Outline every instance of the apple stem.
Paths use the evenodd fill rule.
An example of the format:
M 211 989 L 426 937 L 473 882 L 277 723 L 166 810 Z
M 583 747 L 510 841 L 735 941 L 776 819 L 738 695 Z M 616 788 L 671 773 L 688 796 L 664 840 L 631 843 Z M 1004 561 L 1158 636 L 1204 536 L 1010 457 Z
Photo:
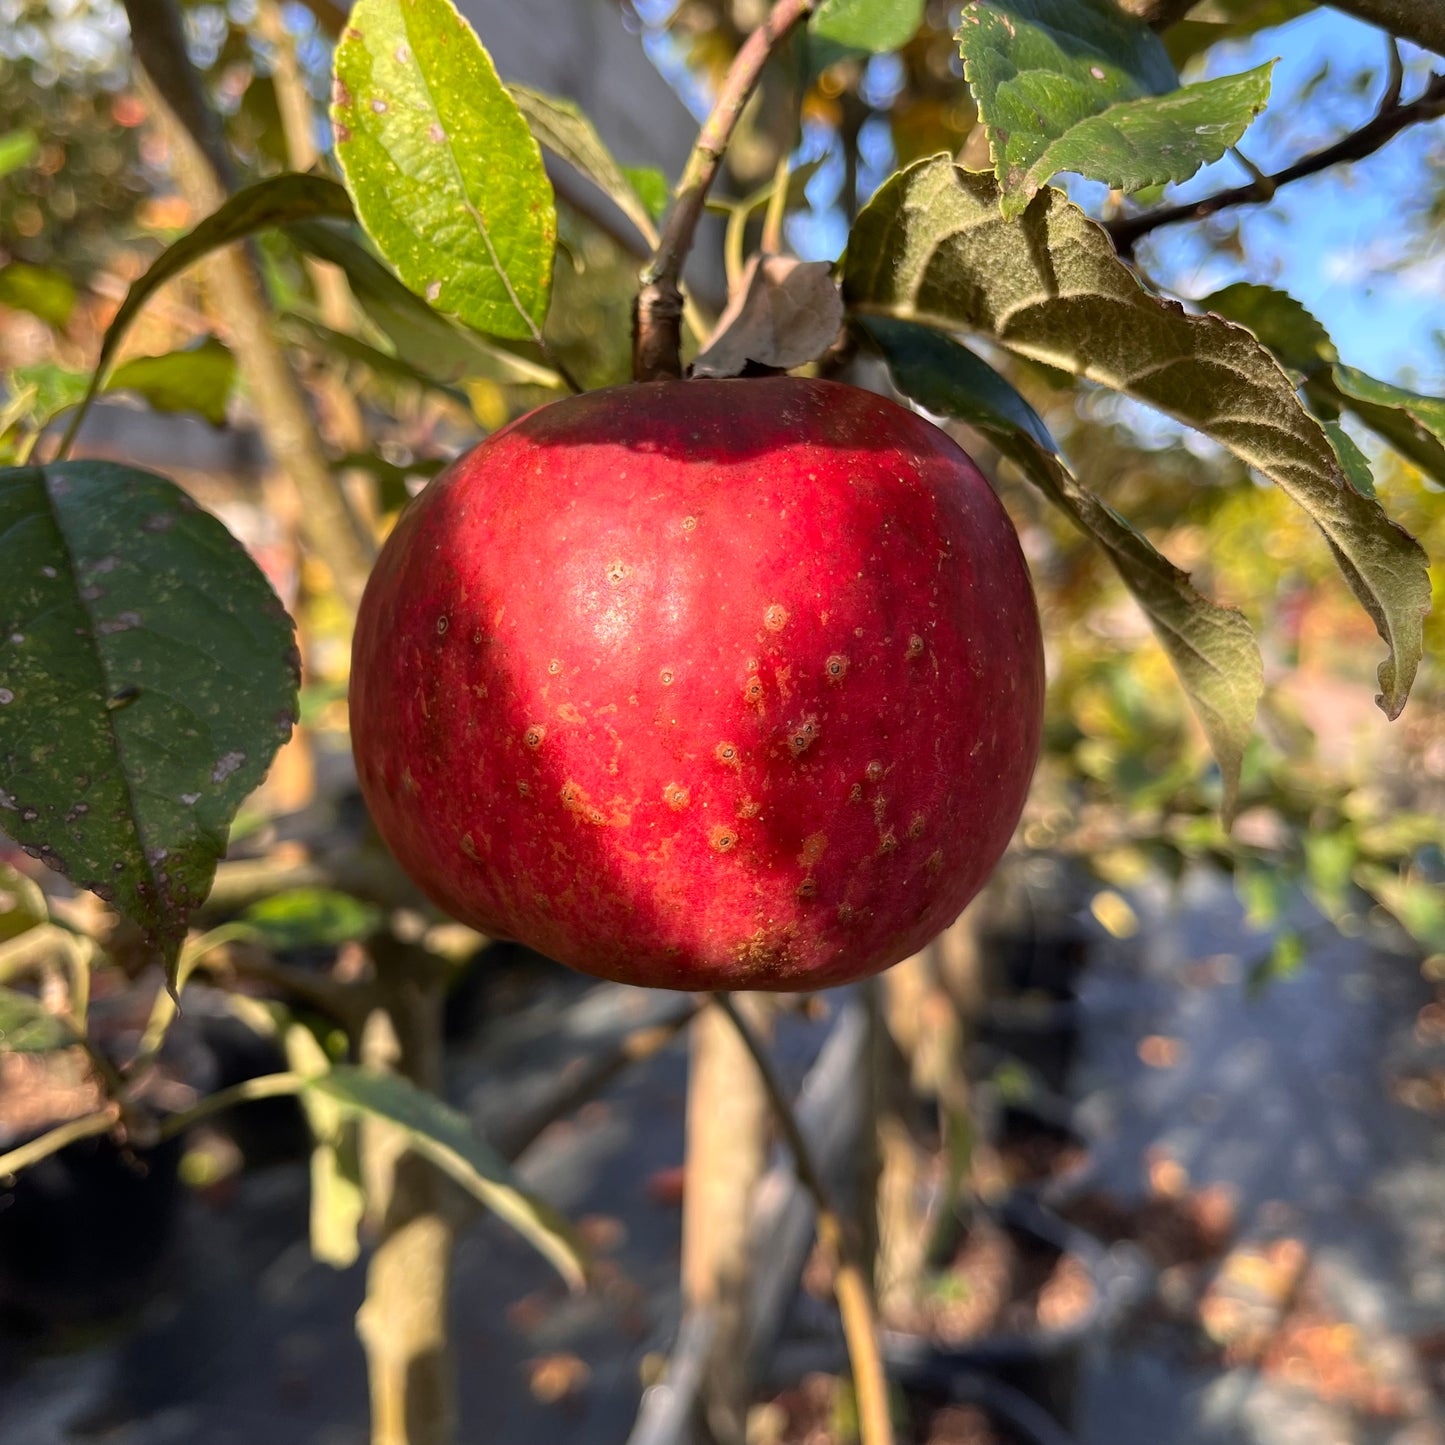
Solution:
M 747 37 L 728 69 L 714 105 L 702 127 L 685 168 L 652 259 L 639 275 L 640 289 L 634 308 L 633 379 L 640 381 L 681 378 L 681 325 L 683 302 L 680 284 L 682 265 L 690 248 L 707 196 L 740 115 L 759 80 L 769 56 L 793 30 L 813 12 L 821 0 L 778 0 L 762 24 Z
M 872 1292 L 865 1271 L 803 1135 L 795 1113 L 764 1047 L 727 993 L 713 993 L 713 1002 L 731 1022 L 756 1066 L 781 1131 L 794 1158 L 798 1179 L 814 1201 L 818 1242 L 835 1261 L 834 1290 L 840 1312 L 853 1377 L 862 1445 L 893 1445 L 894 1437 L 888 1405 L 887 1383 L 880 1353 Z

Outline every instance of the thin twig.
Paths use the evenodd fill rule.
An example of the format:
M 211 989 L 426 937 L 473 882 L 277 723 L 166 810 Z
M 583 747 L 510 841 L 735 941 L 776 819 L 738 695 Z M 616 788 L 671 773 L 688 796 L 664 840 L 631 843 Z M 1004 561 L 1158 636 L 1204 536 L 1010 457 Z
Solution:
M 727 993 L 713 993 L 712 1000 L 734 1026 L 757 1068 L 778 1123 L 793 1156 L 798 1178 L 815 1203 L 817 1240 L 835 1259 L 834 1288 L 840 1311 L 854 1381 L 862 1445 L 891 1445 L 894 1439 L 888 1404 L 887 1383 L 881 1359 L 871 1289 L 783 1088 L 765 1050 Z
M 255 1077 L 203 1097 L 189 1109 L 171 1115 L 161 1121 L 156 1136 L 158 1142 L 174 1137 L 202 1119 L 240 1103 L 257 1100 L 296 1095 L 306 1086 L 309 1077 L 293 1071 Z
M 77 1141 L 107 1132 L 119 1121 L 119 1106 L 111 1105 L 100 1111 L 68 1122 L 18 1147 L 0 1155 L 0 1178 L 12 1176 Z
M 1229 207 L 1268 202 L 1279 188 L 1339 164 L 1358 161 L 1378 151 L 1398 133 L 1412 125 L 1445 116 L 1445 74 L 1433 74 L 1421 96 L 1405 105 L 1387 100 L 1370 122 L 1333 144 L 1276 173 L 1200 200 L 1112 221 L 1105 226 L 1121 255 L 1129 256 L 1140 237 L 1164 226 L 1201 220 Z
M 794 28 L 813 12 L 820 0 L 778 0 L 762 24 L 744 41 L 727 72 L 713 108 L 703 126 L 690 155 L 652 260 L 643 270 L 634 315 L 634 379 L 641 381 L 681 377 L 680 332 L 682 301 L 679 278 L 708 194 L 740 114 L 760 79 L 766 60 Z

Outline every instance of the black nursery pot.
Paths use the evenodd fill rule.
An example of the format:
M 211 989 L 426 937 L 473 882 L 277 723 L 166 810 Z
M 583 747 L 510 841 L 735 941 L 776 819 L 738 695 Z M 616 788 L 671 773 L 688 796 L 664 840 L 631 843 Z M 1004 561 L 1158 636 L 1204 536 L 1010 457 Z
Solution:
M 0 1184 L 0 1323 L 10 1334 L 32 1339 L 63 1328 L 100 1322 L 127 1313 L 156 1286 L 168 1259 L 181 1192 L 178 1171 L 182 1142 L 173 1139 L 145 1151 L 119 1147 L 107 1136 L 77 1141 Z

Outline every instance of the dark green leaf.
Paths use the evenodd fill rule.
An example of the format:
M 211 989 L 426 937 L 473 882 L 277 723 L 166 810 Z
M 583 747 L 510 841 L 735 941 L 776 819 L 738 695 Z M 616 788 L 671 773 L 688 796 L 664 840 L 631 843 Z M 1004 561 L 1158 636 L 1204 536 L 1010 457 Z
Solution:
M 39 141 L 32 131 L 17 128 L 0 136 L 0 179 L 27 164 L 39 153 Z
M 334 119 L 338 157 L 362 224 L 405 284 L 438 308 L 489 334 L 540 340 L 550 291 L 556 236 L 555 203 L 537 142 L 470 26 L 447 0 L 357 0 L 336 53 Z
M 658 238 L 652 209 L 631 177 L 642 177 L 656 202 L 660 185 L 661 209 L 665 209 L 669 197 L 666 179 L 656 170 L 629 172 L 618 165 L 588 117 L 570 100 L 553 97 L 518 84 L 507 87 L 538 143 L 592 181 L 630 219 L 649 246 L 655 246 Z
M 263 575 L 223 526 L 170 482 L 146 472 L 105 462 L 75 461 L 0 471 L 0 806 L 4 829 L 32 853 L 121 909 L 176 955 L 189 911 L 206 896 L 235 809 L 261 778 L 295 720 L 298 662 L 290 620 Z
M 1202 165 L 1219 159 L 1239 138 L 1268 100 L 1270 66 L 1181 89 L 1167 52 L 1150 28 L 1108 0 L 976 0 L 964 8 L 958 38 L 967 80 L 988 133 L 1005 216 L 1017 216 L 1042 184 L 1059 171 L 1076 172 L 1128 191 L 1188 178 Z
M 90 404 L 101 385 L 123 337 L 141 308 L 161 285 L 213 251 L 269 227 L 291 224 L 319 217 L 351 218 L 351 204 L 341 186 L 320 176 L 286 173 L 256 183 L 234 194 L 193 229 L 173 242 L 131 287 L 106 332 L 88 391 L 71 423 L 66 442 L 75 436 Z
M 364 938 L 375 930 L 382 917 L 381 909 L 342 893 L 322 888 L 299 888 L 279 892 L 247 908 L 241 917 L 270 948 L 279 951 L 315 946 L 333 947 Z
M 898 49 L 917 32 L 922 22 L 925 8 L 924 0 L 824 0 L 812 16 L 811 29 L 815 36 L 836 46 L 876 53 L 882 53 Z
M 1189 59 L 1219 42 L 1241 38 L 1287 22 L 1312 8 L 1313 0 L 1205 0 L 1192 8 L 1189 19 L 1170 26 L 1162 35 L 1163 42 L 1175 64 L 1181 66 Z
M 132 390 L 141 395 L 153 409 L 165 412 L 196 411 L 215 427 L 225 424 L 227 406 L 236 378 L 236 362 L 230 350 L 215 337 L 207 337 L 199 345 L 157 356 L 139 357 L 124 362 L 114 370 L 106 386 L 107 391 Z
M 584 1251 L 568 1223 L 549 1205 L 524 1190 L 503 1158 L 474 1132 L 467 1117 L 399 1076 L 344 1066 L 307 1080 L 306 1088 L 333 1099 L 346 1110 L 387 1121 L 403 1129 L 413 1150 L 434 1162 L 543 1253 L 574 1288 L 581 1288 L 587 1275 Z
M 65 327 L 73 310 L 77 295 L 75 285 L 65 273 L 53 268 L 36 266 L 21 262 L 12 262 L 0 268 L 0 305 L 30 313 L 58 330 Z
M 45 1009 L 36 997 L 7 988 L 0 988 L 0 1051 L 21 1053 L 46 1052 L 73 1046 L 82 1042 L 69 1022 Z
M 1305 374 L 1314 373 L 1337 360 L 1337 353 L 1327 331 L 1303 305 L 1286 293 L 1271 287 L 1240 282 L 1206 296 L 1197 303 L 1200 308 L 1246 327 L 1289 369 Z
M 933 414 L 956 418 L 995 434 L 1023 433 L 1046 452 L 1057 454 L 1058 446 L 1035 410 L 1003 376 L 957 341 L 930 328 L 883 316 L 871 316 L 861 326 L 878 343 L 901 390 Z
M 1210 436 L 1279 485 L 1321 528 L 1348 582 L 1391 650 L 1380 666 L 1380 706 L 1393 719 L 1404 706 L 1419 663 L 1431 588 L 1424 551 L 1378 505 L 1347 486 L 1329 440 L 1276 361 L 1249 333 L 1215 316 L 1194 316 L 1173 302 L 1153 297 L 1118 258 L 1106 234 L 1058 191 L 1042 191 L 1018 222 L 1006 222 L 998 213 L 998 187 L 991 176 L 961 171 L 945 156 L 917 163 L 888 180 L 855 222 L 845 261 L 843 295 L 856 313 L 919 321 L 943 330 L 980 332 L 1022 356 L 1063 369 L 1142 400 Z
M 1194 590 L 1187 575 L 1167 560 L 1125 519 L 1077 481 L 1059 457 L 1042 422 L 1006 380 L 955 341 L 917 325 L 875 317 L 865 324 L 878 341 L 901 390 L 935 414 L 955 417 L 989 432 L 999 447 L 1043 494 L 1103 549 L 1147 617 L 1183 685 L 1219 763 L 1223 784 L 1222 811 L 1227 822 L 1235 808 L 1244 748 L 1250 736 L 1263 683 L 1261 654 L 1248 622 L 1239 611 L 1217 605 Z

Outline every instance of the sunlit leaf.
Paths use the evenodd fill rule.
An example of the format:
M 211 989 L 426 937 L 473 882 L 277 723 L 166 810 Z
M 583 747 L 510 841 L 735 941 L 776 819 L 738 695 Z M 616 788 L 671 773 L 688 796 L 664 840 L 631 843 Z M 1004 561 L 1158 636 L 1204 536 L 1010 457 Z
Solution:
M 650 246 L 656 246 L 657 232 L 653 220 L 668 203 L 668 184 L 661 172 L 649 169 L 630 171 L 618 165 L 588 117 L 572 101 L 544 94 L 527 87 L 513 84 L 507 87 L 538 143 L 591 180 L 627 216 Z M 637 181 L 647 188 L 648 197 L 639 192 Z
M 1058 191 L 1044 190 L 1015 223 L 1001 219 L 993 177 L 959 170 L 946 156 L 922 161 L 889 179 L 859 216 L 850 238 L 844 269 L 844 299 L 860 316 L 887 315 L 948 330 L 981 332 L 1020 355 L 1100 383 L 1152 405 L 1211 437 L 1280 486 L 1319 525 L 1346 579 L 1391 650 L 1379 667 L 1380 706 L 1393 719 L 1403 708 L 1419 664 L 1431 589 L 1423 550 L 1379 505 L 1347 485 L 1328 438 L 1274 358 L 1246 331 L 1213 315 L 1197 316 L 1148 292 L 1117 256 L 1106 234 Z
M 540 1251 L 575 1289 L 582 1287 L 586 1276 L 585 1252 L 570 1225 L 555 1210 L 520 1186 L 507 1162 L 475 1133 L 465 1115 L 400 1077 L 344 1065 L 308 1080 L 306 1088 L 334 1100 L 346 1110 L 389 1122 L 403 1130 L 411 1147 L 445 1171 Z
M 899 388 L 931 412 L 964 420 L 990 433 L 1001 450 L 1048 499 L 1102 547 L 1145 614 L 1175 668 L 1218 761 L 1223 782 L 1223 813 L 1228 820 L 1235 806 L 1244 748 L 1249 738 L 1263 684 L 1261 656 L 1251 628 L 1241 612 L 1213 603 L 1195 590 L 1187 575 L 1162 556 L 1138 530 L 1074 478 L 1060 458 L 1041 420 L 1006 380 L 956 341 L 913 324 L 875 316 L 865 326 L 881 346 Z
M 21 262 L 13 262 L 0 267 L 0 305 L 28 312 L 58 329 L 63 328 L 68 322 L 77 298 L 75 285 L 65 273 L 54 268 L 37 266 Z
M 40 148 L 39 140 L 31 130 L 15 129 L 0 135 L 0 179 L 26 165 L 38 155 Z
M 555 203 L 537 142 L 472 28 L 448 0 L 357 0 L 336 52 L 333 108 L 337 156 L 364 228 L 407 286 L 439 309 L 498 336 L 540 338 L 550 292 L 556 233 Z
M 29 851 L 140 923 L 175 959 L 190 910 L 205 897 L 232 818 L 291 731 L 296 712 L 298 661 L 289 619 L 266 579 L 226 529 L 168 480 L 136 469 L 104 462 L 74 461 L 0 471 L 0 825 Z
M 320 946 L 334 947 L 349 941 L 362 939 L 375 930 L 382 917 L 382 910 L 344 893 L 324 888 L 297 888 L 282 890 L 248 907 L 242 915 L 243 920 L 267 946 L 278 951 Z
M 918 31 L 924 16 L 925 0 L 823 0 L 813 15 L 809 28 L 815 36 L 836 46 L 876 53 L 892 51 L 902 46 Z
M 153 409 L 166 412 L 197 412 L 215 427 L 225 424 L 228 403 L 236 378 L 235 358 L 227 347 L 214 337 L 208 337 L 198 345 L 162 355 L 132 358 L 116 368 L 106 384 L 106 391 L 132 390 L 142 396 Z
M 1268 99 L 1271 66 L 1182 88 L 1166 51 L 1152 30 L 1108 0 L 975 0 L 964 7 L 958 37 L 966 78 L 988 133 L 1005 216 L 1017 216 L 1042 184 L 1059 171 L 1077 172 L 1128 192 L 1187 178 L 1235 144 Z

